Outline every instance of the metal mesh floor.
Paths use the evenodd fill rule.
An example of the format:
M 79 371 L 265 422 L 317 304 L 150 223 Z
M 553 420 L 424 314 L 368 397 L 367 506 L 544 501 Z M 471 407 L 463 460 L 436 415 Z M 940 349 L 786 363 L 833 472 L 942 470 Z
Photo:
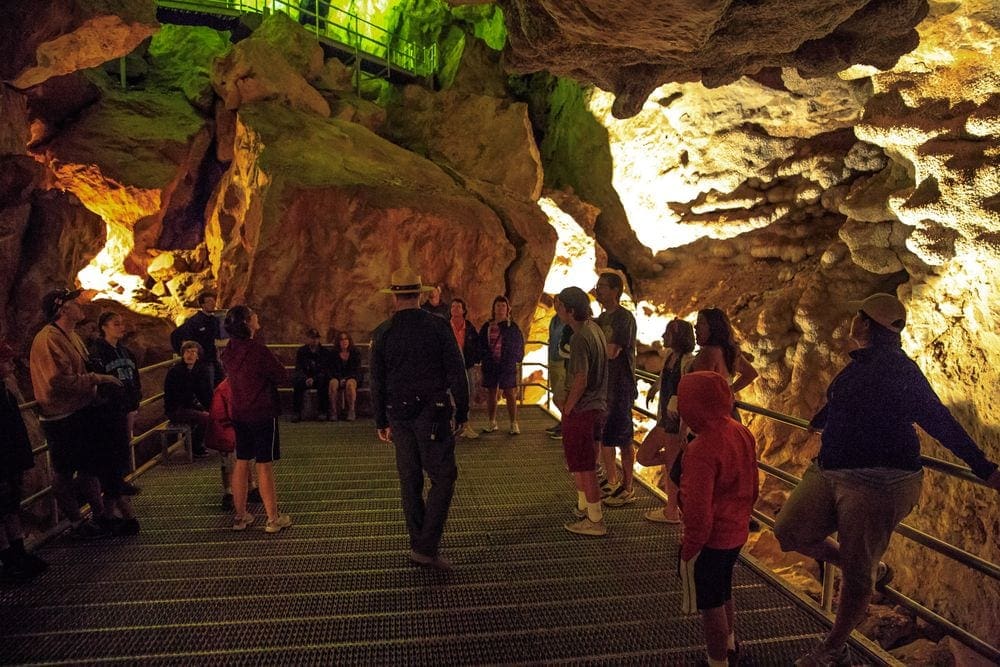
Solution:
M 316 664 L 419 665 L 524 663 L 625 664 L 695 664 L 704 654 L 700 618 L 681 615 L 676 560 L 680 528 L 646 523 L 641 514 L 659 501 L 639 487 L 639 502 L 607 511 L 608 538 L 582 538 L 562 530 L 575 496 L 563 465 L 561 447 L 542 433 L 552 419 L 534 408 L 522 411 L 522 436 L 496 434 L 458 443 L 459 479 L 442 548 L 457 568 L 447 575 L 410 566 L 391 448 L 375 438 L 372 422 L 281 424 L 284 458 L 275 466 L 281 508 L 293 516 L 294 526 L 274 537 L 263 532 L 262 509 L 256 506 L 259 521 L 244 534 L 229 531 L 231 516 L 221 511 L 218 463 L 212 458 L 188 464 L 159 466 L 142 478 L 143 493 L 135 498 L 142 527 L 141 536 L 86 543 L 60 538 L 40 549 L 52 568 L 32 585 L 0 588 L 0 661 L 7 663 L 80 663 L 110 661 L 149 664 Z M 748 665 L 790 664 L 825 631 L 815 618 L 741 563 L 735 573 L 738 630 Z

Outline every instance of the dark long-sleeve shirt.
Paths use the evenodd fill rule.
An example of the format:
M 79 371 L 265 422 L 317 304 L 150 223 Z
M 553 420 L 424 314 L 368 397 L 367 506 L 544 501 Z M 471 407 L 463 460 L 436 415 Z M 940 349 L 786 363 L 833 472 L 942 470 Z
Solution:
M 168 415 L 179 409 L 194 409 L 207 411 L 211 404 L 213 390 L 207 367 L 200 360 L 190 370 L 184 362 L 180 361 L 169 369 L 164 382 L 164 411 Z
M 344 380 L 353 378 L 360 383 L 361 377 L 361 357 L 357 348 L 351 347 L 347 361 L 343 360 L 337 350 L 331 351 L 329 359 L 329 374 L 331 379 Z
M 34 463 L 30 439 L 19 408 L 19 397 L 6 386 L 2 377 L 0 377 L 0 435 L 0 477 L 6 478 L 32 468 Z
M 387 405 L 393 402 L 420 397 L 428 400 L 449 391 L 455 403 L 455 418 L 458 423 L 467 422 L 469 403 L 468 385 L 462 356 L 453 333 L 447 321 L 417 307 L 399 311 L 377 328 L 373 335 L 372 354 L 372 395 L 377 429 L 388 427 Z
M 137 362 L 133 354 L 120 342 L 114 346 L 102 338 L 94 342 L 90 348 L 91 362 L 98 372 L 115 376 L 123 383 L 121 387 L 110 383 L 98 386 L 98 398 L 111 408 L 124 412 L 131 412 L 138 409 L 141 399 L 141 382 Z
M 296 352 L 295 370 L 307 378 L 315 378 L 319 376 L 325 376 L 329 374 L 329 350 L 319 346 L 314 350 L 308 345 L 304 345 Z
M 277 393 L 277 386 L 286 380 L 286 371 L 279 359 L 262 343 L 254 339 L 246 340 L 231 338 L 222 356 L 222 362 L 232 390 L 232 420 L 248 422 L 264 420 L 278 416 L 280 409 Z
M 852 361 L 834 378 L 827 391 L 827 403 L 811 421 L 812 426 L 824 429 L 818 463 L 822 469 L 840 469 L 882 467 L 915 471 L 921 469 L 919 441 L 913 426 L 914 422 L 970 466 L 976 475 L 985 480 L 997 469 L 997 464 L 990 462 L 964 429 L 941 402 L 918 367 L 900 348 L 891 346 L 874 346 L 851 352 Z
M 203 348 L 204 352 L 202 361 L 215 363 L 219 360 L 215 340 L 221 337 L 219 321 L 214 315 L 199 311 L 187 319 L 183 325 L 185 339 L 198 342 Z

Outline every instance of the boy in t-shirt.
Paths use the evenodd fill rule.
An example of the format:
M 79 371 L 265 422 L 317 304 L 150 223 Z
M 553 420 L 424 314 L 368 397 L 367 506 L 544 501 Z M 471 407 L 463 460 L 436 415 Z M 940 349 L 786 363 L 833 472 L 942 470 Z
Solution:
M 680 490 L 683 507 L 683 537 L 680 556 L 680 570 L 683 587 L 683 612 L 693 614 L 696 608 L 702 615 L 709 663 L 711 667 L 727 665 L 730 656 L 735 657 L 734 606 L 732 598 L 732 572 L 740 550 L 747 540 L 750 515 L 758 495 L 758 482 L 755 440 L 747 428 L 732 418 L 733 394 L 725 379 L 716 372 L 701 371 L 684 374 L 678 386 L 678 408 L 681 419 L 697 436 L 687 447 L 684 454 Z

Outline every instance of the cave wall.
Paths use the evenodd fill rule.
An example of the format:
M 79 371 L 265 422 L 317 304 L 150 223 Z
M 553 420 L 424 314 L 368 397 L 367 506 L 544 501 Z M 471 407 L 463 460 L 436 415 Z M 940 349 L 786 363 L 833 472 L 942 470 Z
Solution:
M 469 301 L 474 322 L 484 320 L 494 294 L 508 293 L 525 330 L 549 312 L 538 305 L 547 276 L 612 263 L 625 269 L 645 320 L 687 315 L 709 304 L 727 309 L 762 378 L 742 397 L 785 412 L 808 416 L 822 404 L 822 390 L 847 359 L 847 300 L 876 291 L 897 292 L 911 312 L 904 343 L 948 405 L 993 459 L 1000 458 L 995 364 L 1000 213 L 1000 74 L 995 56 L 1000 10 L 989 0 L 711 3 L 698 5 L 503 0 L 498 7 L 454 7 L 412 0 L 413 20 L 397 19 L 399 33 L 442 45 L 441 91 L 370 83 L 355 92 L 347 68 L 324 54 L 296 22 L 276 14 L 241 42 L 215 30 L 157 25 L 152 1 L 48 0 L 31 13 L 22 2 L 0 7 L 0 307 L 2 334 L 25 344 L 37 326 L 36 299 L 49 288 L 79 280 L 92 291 L 159 319 L 182 319 L 205 287 L 220 289 L 223 306 L 246 300 L 260 309 L 270 338 L 294 341 L 306 327 L 364 335 L 387 314 L 388 301 L 375 293 L 393 269 L 406 262 Z M 897 538 L 891 549 L 899 584 L 984 637 L 1000 635 L 996 583 L 968 576 Z M 912 524 L 995 562 L 1000 560 L 1000 528 L 992 494 L 930 474 Z M 799 432 L 752 418 L 765 460 L 798 472 L 819 445 Z M 803 570 L 763 536 L 754 553 L 795 568 L 791 576 L 804 583 Z M 125 90 L 100 66 L 124 56 L 131 74 Z M 779 508 L 786 490 L 768 483 L 764 504 Z M 566 213 L 557 242 L 550 205 Z M 929 441 L 925 452 L 950 457 Z

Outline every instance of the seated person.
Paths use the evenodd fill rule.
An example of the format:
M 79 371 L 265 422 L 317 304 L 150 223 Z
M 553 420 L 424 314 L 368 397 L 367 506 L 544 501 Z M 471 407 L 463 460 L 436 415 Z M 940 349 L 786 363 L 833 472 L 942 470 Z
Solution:
M 346 410 L 346 421 L 353 421 L 356 417 L 355 409 L 358 385 L 360 381 L 361 371 L 361 361 L 360 354 L 355 346 L 351 337 L 347 332 L 341 332 L 337 338 L 337 344 L 330 362 L 330 374 L 329 391 L 331 412 L 330 416 L 331 420 L 336 420 L 343 410 Z
M 326 415 L 323 411 L 329 403 L 328 388 L 329 377 L 328 362 L 328 351 L 322 346 L 319 333 L 314 329 L 309 329 L 306 334 L 308 342 L 297 350 L 294 374 L 292 379 L 293 387 L 293 409 L 292 422 L 301 421 L 304 394 L 308 389 L 313 388 L 317 389 L 318 420 L 326 421 Z
M 211 404 L 213 391 L 211 377 L 207 367 L 201 363 L 202 349 L 201 345 L 194 341 L 184 341 L 181 346 L 181 360 L 169 369 L 164 382 L 164 406 L 166 415 L 171 422 L 191 425 L 192 431 L 192 451 L 195 458 L 203 458 L 208 455 L 204 446 L 205 433 L 210 419 L 208 410 Z

